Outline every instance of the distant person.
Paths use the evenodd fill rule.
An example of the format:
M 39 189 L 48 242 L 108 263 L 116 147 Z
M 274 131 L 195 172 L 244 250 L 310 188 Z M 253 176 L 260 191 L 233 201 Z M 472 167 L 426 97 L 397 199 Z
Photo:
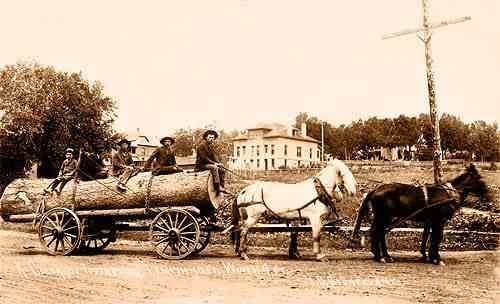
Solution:
M 78 165 L 77 161 L 73 157 L 73 149 L 69 148 L 66 151 L 66 158 L 63 162 L 60 168 L 58 177 L 43 191 L 48 194 L 55 192 L 59 195 L 62 190 L 68 181 L 74 178 Z M 56 188 L 60 185 L 59 189 Z M 49 189 L 50 186 L 50 191 Z
M 143 170 L 147 170 L 155 159 L 155 163 L 152 171 L 152 175 L 166 175 L 184 171 L 178 167 L 176 162 L 175 153 L 171 147 L 175 142 L 175 138 L 167 136 L 161 139 L 160 142 L 162 146 L 155 149 L 154 151 L 148 159 L 145 164 Z
M 126 191 L 126 184 L 130 178 L 138 174 L 141 170 L 140 168 L 136 168 L 133 162 L 132 155 L 129 150 L 130 150 L 131 142 L 126 139 L 121 139 L 117 144 L 119 148 L 113 153 L 112 158 L 112 172 L 113 176 L 120 178 L 117 186 L 116 186 L 118 190 L 122 191 Z

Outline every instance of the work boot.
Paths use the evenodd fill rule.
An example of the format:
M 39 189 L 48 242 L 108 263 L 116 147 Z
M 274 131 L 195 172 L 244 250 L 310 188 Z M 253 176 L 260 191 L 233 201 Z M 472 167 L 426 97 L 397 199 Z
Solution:
M 217 217 L 215 211 L 214 212 L 210 214 L 208 218 L 209 222 L 207 226 L 207 229 L 213 231 L 223 231 L 224 229 L 224 227 L 217 225 Z

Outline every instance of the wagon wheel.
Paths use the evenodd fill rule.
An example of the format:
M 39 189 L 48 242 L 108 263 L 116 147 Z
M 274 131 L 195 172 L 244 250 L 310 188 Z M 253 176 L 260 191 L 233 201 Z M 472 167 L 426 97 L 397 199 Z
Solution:
M 209 223 L 207 218 L 203 216 L 199 216 L 201 217 L 197 217 L 198 224 L 200 228 L 200 237 L 195 249 L 194 248 L 193 255 L 194 255 L 199 253 L 205 249 L 209 243 L 210 241 L 211 236 L 211 232 L 207 227 Z
M 73 252 L 77 247 L 80 242 L 82 226 L 78 217 L 74 212 L 66 208 L 53 208 L 44 214 L 40 220 L 38 227 L 38 233 L 41 244 L 45 247 L 48 252 L 53 255 L 67 255 Z
M 180 209 L 169 209 L 161 212 L 155 217 L 150 226 L 150 238 L 153 248 L 157 254 L 166 259 L 181 259 L 186 257 L 194 251 L 198 243 L 200 236 L 200 229 L 197 220 L 187 211 Z
M 80 249 L 88 251 L 100 251 L 104 249 L 112 242 L 116 240 L 116 227 L 114 226 L 114 222 L 100 223 L 94 223 L 90 222 L 81 240 Z

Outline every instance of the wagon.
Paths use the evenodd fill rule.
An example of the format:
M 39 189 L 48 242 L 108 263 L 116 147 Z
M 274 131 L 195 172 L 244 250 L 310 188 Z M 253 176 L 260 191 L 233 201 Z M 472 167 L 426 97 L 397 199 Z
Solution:
M 181 259 L 199 253 L 207 246 L 214 231 L 209 228 L 208 221 L 202 211 L 209 203 L 218 208 L 224 199 L 223 194 L 215 195 L 210 172 L 182 173 L 154 177 L 149 173 L 142 173 L 128 181 L 126 194 L 115 190 L 117 180 L 112 177 L 106 179 L 81 182 L 76 179 L 66 185 L 60 196 L 42 194 L 48 183 L 48 180 L 31 180 L 19 179 L 7 186 L 0 200 L 0 214 L 6 222 L 34 222 L 41 244 L 51 255 L 69 255 L 77 251 L 99 252 L 116 240 L 118 231 L 149 231 L 149 237 L 153 250 L 161 257 L 167 259 Z

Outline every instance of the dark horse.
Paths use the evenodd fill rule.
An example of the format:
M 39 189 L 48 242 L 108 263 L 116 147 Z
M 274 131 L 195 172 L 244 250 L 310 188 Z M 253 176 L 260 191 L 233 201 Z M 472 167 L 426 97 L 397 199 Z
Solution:
M 469 193 L 482 197 L 487 197 L 488 193 L 486 185 L 481 176 L 474 165 L 470 164 L 465 171 L 445 185 L 428 185 L 420 187 L 406 184 L 396 183 L 384 184 L 369 192 L 363 200 L 359 208 L 351 241 L 356 244 L 361 244 L 359 231 L 362 221 L 371 208 L 373 215 L 373 220 L 370 232 L 371 250 L 374 256 L 375 261 L 384 262 L 392 262 L 392 258 L 387 251 L 385 235 L 389 226 L 399 220 L 414 215 L 410 220 L 424 224 L 424 230 L 421 251 L 423 257 L 435 264 L 444 265 L 439 254 L 439 247 L 443 237 L 444 226 L 460 207 Z M 431 233 L 431 242 L 427 259 L 426 253 L 426 246 L 429 233 Z

